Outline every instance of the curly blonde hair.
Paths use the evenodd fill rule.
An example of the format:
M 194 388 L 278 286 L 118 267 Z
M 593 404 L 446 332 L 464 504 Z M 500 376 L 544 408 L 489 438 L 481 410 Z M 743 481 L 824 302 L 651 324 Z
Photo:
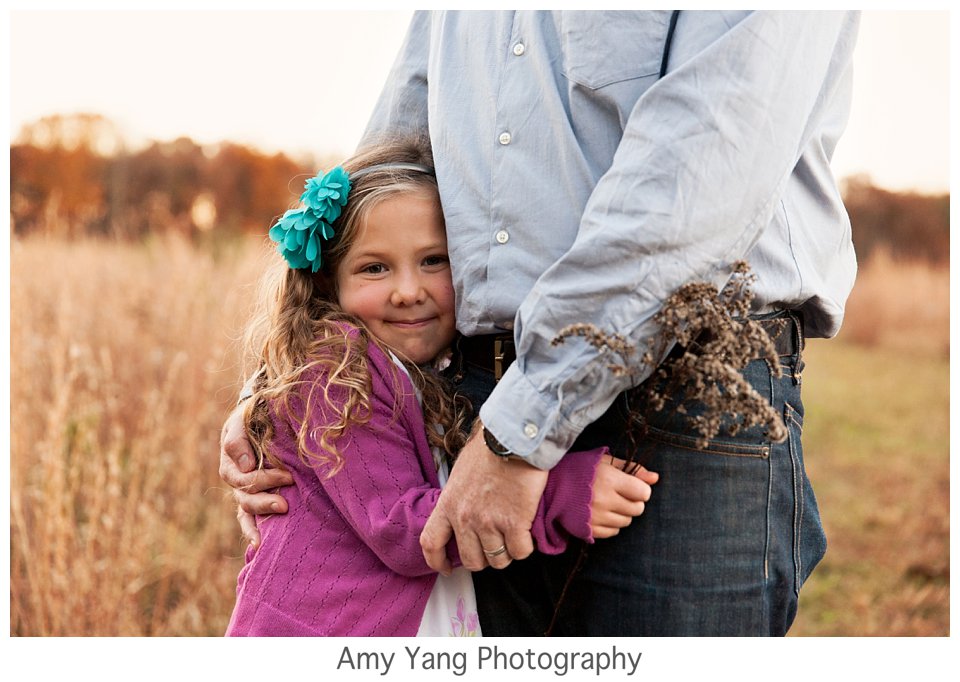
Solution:
M 367 330 L 361 319 L 343 312 L 338 303 L 336 270 L 358 235 L 370 210 L 385 198 L 408 192 L 429 192 L 439 200 L 435 178 L 428 173 L 387 167 L 366 173 L 352 182 L 348 203 L 333 225 L 335 236 L 323 245 L 323 265 L 318 272 L 291 269 L 278 255 L 261 282 L 257 309 L 245 332 L 245 347 L 257 370 L 253 395 L 245 403 L 244 418 L 248 436 L 262 465 L 265 460 L 279 466 L 269 447 L 276 432 L 272 416 L 288 419 L 295 425 L 299 456 L 308 466 L 327 466 L 331 477 L 344 465 L 337 442 L 351 426 L 366 423 L 370 417 L 371 381 L 367 361 L 368 344 L 373 343 L 387 352 L 387 348 Z M 465 442 L 465 426 L 470 407 L 465 398 L 454 393 L 448 382 L 431 368 L 422 368 L 397 353 L 421 394 L 428 441 L 453 458 Z M 379 164 L 410 163 L 434 167 L 428 141 L 421 136 L 381 142 L 365 148 L 341 165 L 349 174 Z M 311 406 L 320 400 L 328 413 L 324 428 L 309 429 Z M 306 378 L 318 375 L 324 378 L 320 383 Z

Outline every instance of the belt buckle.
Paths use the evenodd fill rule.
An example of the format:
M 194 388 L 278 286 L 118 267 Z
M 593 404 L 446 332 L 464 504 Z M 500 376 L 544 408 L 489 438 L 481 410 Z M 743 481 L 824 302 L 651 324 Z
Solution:
M 504 342 L 501 338 L 494 339 L 494 375 L 495 381 L 499 381 L 503 374 L 503 361 L 505 357 L 504 348 Z

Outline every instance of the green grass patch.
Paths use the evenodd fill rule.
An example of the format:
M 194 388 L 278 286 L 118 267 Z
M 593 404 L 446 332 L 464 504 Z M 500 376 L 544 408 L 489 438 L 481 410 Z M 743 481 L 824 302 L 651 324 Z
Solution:
M 801 591 L 800 610 L 791 635 L 943 636 L 949 634 L 949 361 L 940 355 L 908 357 L 903 352 L 857 346 L 837 341 L 812 341 L 805 352 L 807 366 L 803 375 L 805 418 L 803 439 L 805 461 L 818 498 L 828 541 L 828 554 Z

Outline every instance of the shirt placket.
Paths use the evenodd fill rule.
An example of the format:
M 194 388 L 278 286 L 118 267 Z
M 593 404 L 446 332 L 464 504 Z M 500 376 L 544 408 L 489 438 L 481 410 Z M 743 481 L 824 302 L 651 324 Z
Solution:
M 519 180 L 516 176 L 518 165 L 512 158 L 523 141 L 514 126 L 521 120 L 523 107 L 530 106 L 523 96 L 524 56 L 527 51 L 521 12 L 513 12 L 509 33 L 504 32 L 503 41 L 497 48 L 501 50 L 498 95 L 496 112 L 495 139 L 490 141 L 493 146 L 493 172 L 491 180 L 491 193 L 490 252 L 488 266 L 491 286 L 496 286 L 496 281 L 510 280 L 511 264 L 523 255 L 516 253 L 517 243 L 512 232 L 514 226 L 506 217 L 513 214 L 503 203 L 513 196 Z M 494 322 L 499 328 L 513 330 L 513 317 L 505 315 L 494 306 L 489 306 L 495 317 Z

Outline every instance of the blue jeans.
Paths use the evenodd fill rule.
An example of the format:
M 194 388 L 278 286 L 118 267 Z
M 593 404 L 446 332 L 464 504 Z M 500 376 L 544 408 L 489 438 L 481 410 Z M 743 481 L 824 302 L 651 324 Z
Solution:
M 645 512 L 617 536 L 591 545 L 577 541 L 564 554 L 552 557 L 537 553 L 500 571 L 489 568 L 474 575 L 481 625 L 487 636 L 534 636 L 549 633 L 556 636 L 735 636 L 785 635 L 796 615 L 799 589 L 825 552 L 826 544 L 813 491 L 804 469 L 801 442 L 803 408 L 800 398 L 801 357 L 797 355 L 780 357 L 784 377 L 777 379 L 764 361 L 756 361 L 744 368 L 744 376 L 782 413 L 790 435 L 784 443 L 770 443 L 760 427 L 713 439 L 705 450 L 696 449 L 696 440 L 679 415 L 653 419 L 647 436 L 638 445 L 644 465 L 661 475 Z M 624 435 L 627 424 L 623 395 L 606 414 L 582 434 L 573 450 L 608 445 L 625 459 L 631 446 Z M 468 365 L 459 386 L 478 407 L 493 388 L 493 375 Z

